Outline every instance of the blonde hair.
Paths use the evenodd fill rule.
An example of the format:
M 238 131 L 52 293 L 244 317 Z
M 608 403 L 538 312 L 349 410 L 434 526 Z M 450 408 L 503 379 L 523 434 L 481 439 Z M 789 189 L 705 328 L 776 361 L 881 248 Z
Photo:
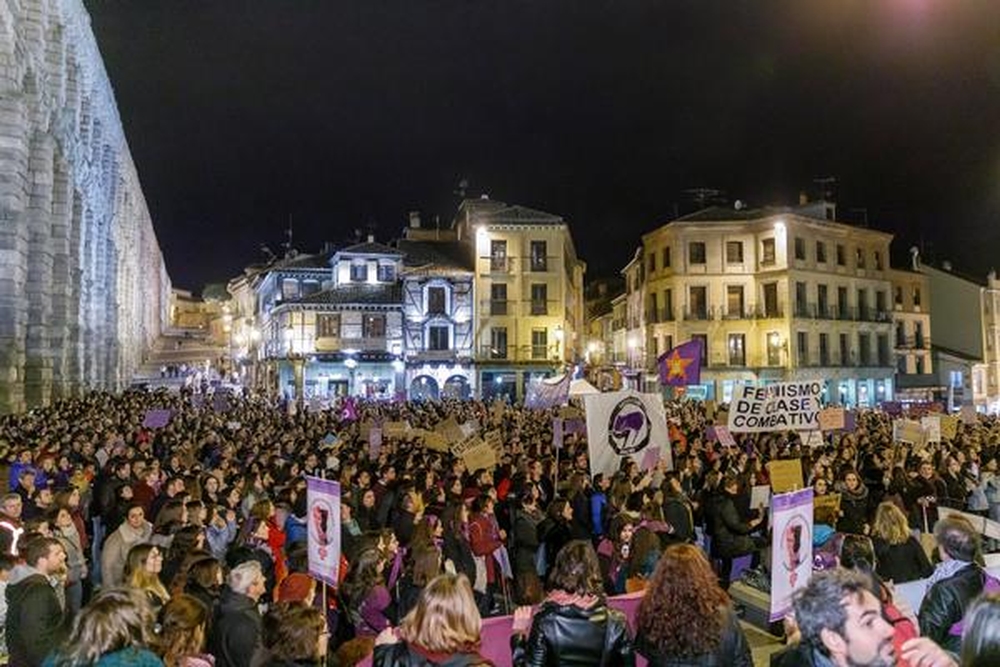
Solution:
M 93 665 L 104 655 L 127 648 L 143 649 L 150 645 L 154 620 L 152 611 L 144 593 L 137 590 L 125 588 L 109 588 L 99 592 L 77 617 L 69 637 L 54 658 L 53 664 L 60 666 Z
M 128 554 L 126 566 L 127 579 L 126 584 L 131 587 L 143 592 L 151 592 L 160 598 L 165 603 L 170 599 L 170 595 L 158 575 L 149 572 L 145 566 L 154 549 L 165 555 L 160 547 L 146 542 L 132 547 Z
M 430 652 L 442 653 L 468 652 L 477 650 L 480 644 L 482 621 L 468 579 L 463 575 L 442 574 L 431 580 L 420 594 L 416 606 L 400 623 L 400 635 L 406 641 L 420 646 Z
M 906 543 L 910 536 L 909 525 L 906 517 L 903 513 L 894 503 L 887 501 L 880 503 L 876 511 L 872 531 L 872 536 L 881 538 L 889 544 L 894 546 Z

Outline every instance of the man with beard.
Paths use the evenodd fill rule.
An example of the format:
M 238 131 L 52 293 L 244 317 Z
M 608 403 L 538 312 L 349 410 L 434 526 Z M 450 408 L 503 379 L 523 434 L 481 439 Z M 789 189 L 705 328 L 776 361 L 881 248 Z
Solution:
M 893 627 L 883 616 L 881 603 L 870 591 L 870 582 L 864 575 L 838 568 L 814 574 L 807 585 L 796 593 L 793 603 L 794 618 L 801 636 L 799 643 L 790 646 L 771 658 L 771 667 L 892 667 L 896 664 L 893 645 Z
M 15 667 L 35 667 L 41 664 L 46 655 L 61 643 L 68 633 L 63 605 L 54 588 L 64 586 L 61 577 L 66 573 L 66 554 L 58 540 L 48 537 L 34 537 L 23 548 L 24 564 L 15 566 L 11 572 L 6 591 L 8 610 L 6 621 L 6 636 L 11 665 Z

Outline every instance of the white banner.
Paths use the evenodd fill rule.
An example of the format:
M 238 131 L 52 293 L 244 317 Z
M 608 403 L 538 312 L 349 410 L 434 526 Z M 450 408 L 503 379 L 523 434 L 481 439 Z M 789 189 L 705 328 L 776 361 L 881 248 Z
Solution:
M 802 431 L 819 430 L 819 413 L 821 409 L 821 397 L 824 387 L 824 380 L 778 383 L 760 387 L 741 385 L 735 388 L 729 410 L 728 427 L 731 432 Z
M 665 458 L 669 469 L 673 469 L 671 448 L 662 398 L 656 394 L 642 394 L 632 390 L 616 392 L 584 396 L 590 459 L 591 474 L 601 473 L 612 474 L 619 470 L 622 460 L 627 457 L 639 462 L 650 460 L 648 450 L 659 451 L 658 458 Z
M 791 600 L 793 592 L 806 584 L 812 574 L 813 490 L 809 489 L 776 495 L 771 497 L 772 517 L 771 596 L 770 621 L 780 620 L 791 611 Z
M 337 587 L 341 548 L 340 540 L 341 524 L 340 508 L 341 500 L 340 484 L 335 481 L 312 477 L 307 477 L 307 538 L 309 575 Z

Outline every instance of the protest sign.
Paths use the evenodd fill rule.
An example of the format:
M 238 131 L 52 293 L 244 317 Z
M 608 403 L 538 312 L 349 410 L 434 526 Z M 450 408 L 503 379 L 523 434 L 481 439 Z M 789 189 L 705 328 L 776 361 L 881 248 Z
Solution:
M 560 417 L 553 418 L 553 448 L 556 450 L 561 450 L 564 443 L 564 420 Z
M 814 511 L 818 511 L 822 508 L 828 508 L 832 511 L 832 515 L 835 519 L 839 514 L 841 502 L 841 494 L 837 493 L 830 493 L 824 495 L 814 496 Z
M 494 426 L 500 425 L 502 421 L 505 409 L 505 404 L 503 400 L 497 398 L 491 406 L 491 421 Z
M 903 419 L 898 419 L 893 421 L 893 440 L 901 442 L 907 442 L 918 447 L 922 447 L 925 443 L 925 435 L 921 423 L 916 421 Z
M 771 489 L 770 485 L 756 485 L 751 488 L 750 510 L 764 508 L 766 512 L 770 505 Z
M 959 416 L 962 422 L 966 424 L 974 424 L 977 422 L 978 418 L 976 409 L 974 405 L 963 405 L 961 407 Z
M 666 446 L 667 468 L 672 469 L 670 457 L 669 438 L 663 401 L 659 394 L 644 394 L 630 390 L 588 395 L 584 397 L 586 407 L 588 444 L 589 449 L 591 474 L 603 473 L 611 476 L 620 469 L 622 459 L 626 457 L 640 463 L 645 455 L 644 450 L 648 447 L 660 448 Z
M 838 430 L 843 430 L 845 426 L 845 412 L 844 408 L 838 407 L 832 407 L 821 410 L 818 415 L 819 425 L 819 430 L 824 432 Z
M 736 442 L 729 430 L 726 426 L 719 425 L 715 427 L 715 436 L 722 445 L 726 447 L 736 447 Z
M 940 430 L 940 435 L 942 439 L 952 441 L 957 435 L 957 431 L 960 420 L 958 416 L 952 415 L 943 415 L 939 418 Z
M 925 432 L 927 442 L 941 442 L 942 435 L 941 430 L 941 417 L 938 415 L 926 415 L 921 418 L 920 423 Z
M 310 576 L 334 586 L 339 586 L 338 575 L 340 560 L 341 513 L 340 506 L 341 494 L 339 482 L 307 476 L 307 536 L 308 568 Z
M 434 431 L 425 431 L 422 432 L 422 437 L 425 448 L 435 451 L 444 453 L 449 451 L 448 439 L 443 436 L 440 432 Z
M 410 428 L 410 424 L 406 421 L 387 421 L 383 426 L 384 436 L 392 438 L 400 438 L 405 437 L 409 434 Z
M 804 446 L 812 448 L 823 446 L 825 443 L 821 431 L 815 430 L 817 431 L 806 431 L 800 433 L 800 437 Z
M 494 467 L 497 461 L 495 451 L 481 438 L 474 436 L 457 445 L 453 445 L 451 449 L 454 456 L 461 458 L 464 462 L 468 471 L 473 472 L 480 469 Z
M 819 428 L 820 397 L 824 387 L 824 381 L 812 381 L 777 383 L 761 387 L 741 385 L 734 389 L 734 395 L 729 409 L 728 424 L 730 432 L 759 432 L 787 430 L 815 430 Z M 717 418 L 716 423 L 721 423 Z
M 458 427 L 465 438 L 471 437 L 479 432 L 480 428 L 479 422 L 473 418 Z
M 377 427 L 371 427 L 369 434 L 369 455 L 371 459 L 377 459 L 379 456 L 382 443 L 382 429 Z
M 435 431 L 439 434 L 449 443 L 457 443 L 462 441 L 466 436 L 464 432 L 453 416 L 441 422 L 436 426 Z
M 503 448 L 503 438 L 500 429 L 495 429 L 487 432 L 483 437 L 487 445 L 496 453 L 501 453 Z
M 782 493 L 802 489 L 803 487 L 802 465 L 799 459 L 786 459 L 784 460 L 774 460 L 769 463 L 768 467 L 772 490 L 776 493 Z
M 359 425 L 359 440 L 367 442 L 369 440 L 371 429 L 375 426 L 374 422 L 370 420 L 366 420 Z
M 163 428 L 169 423 L 171 416 L 171 410 L 167 409 L 154 409 L 146 412 L 143 421 L 142 426 L 146 428 Z
M 812 573 L 813 497 L 812 488 L 795 492 L 772 496 L 772 504 L 771 589 L 770 621 L 775 621 L 784 618 L 791 609 L 792 594 L 807 583 Z

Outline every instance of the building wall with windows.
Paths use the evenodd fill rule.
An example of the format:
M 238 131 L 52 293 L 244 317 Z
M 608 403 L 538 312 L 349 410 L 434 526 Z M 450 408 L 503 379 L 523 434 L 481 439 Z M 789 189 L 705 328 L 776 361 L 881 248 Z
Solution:
M 829 401 L 870 405 L 893 396 L 890 293 L 888 270 L 890 235 L 813 216 L 815 208 L 738 210 L 716 207 L 679 218 L 643 236 L 644 298 L 648 349 L 657 353 L 699 336 L 705 344 L 702 394 L 728 401 L 734 383 L 823 377 L 833 381 Z M 647 363 L 655 366 L 655 354 L 648 354 Z
M 488 199 L 468 199 L 461 203 L 454 226 L 459 239 L 473 246 L 475 307 L 474 326 L 474 349 L 481 395 L 486 398 L 505 397 L 514 400 L 523 398 L 527 384 L 534 379 L 562 372 L 583 359 L 586 323 L 584 314 L 583 281 L 586 265 L 577 257 L 568 224 L 560 216 Z
M 892 283 L 893 317 L 893 344 L 896 367 L 897 400 L 932 401 L 945 387 L 936 376 L 931 351 L 931 314 L 930 291 L 927 278 L 916 270 L 893 269 L 890 273 Z

